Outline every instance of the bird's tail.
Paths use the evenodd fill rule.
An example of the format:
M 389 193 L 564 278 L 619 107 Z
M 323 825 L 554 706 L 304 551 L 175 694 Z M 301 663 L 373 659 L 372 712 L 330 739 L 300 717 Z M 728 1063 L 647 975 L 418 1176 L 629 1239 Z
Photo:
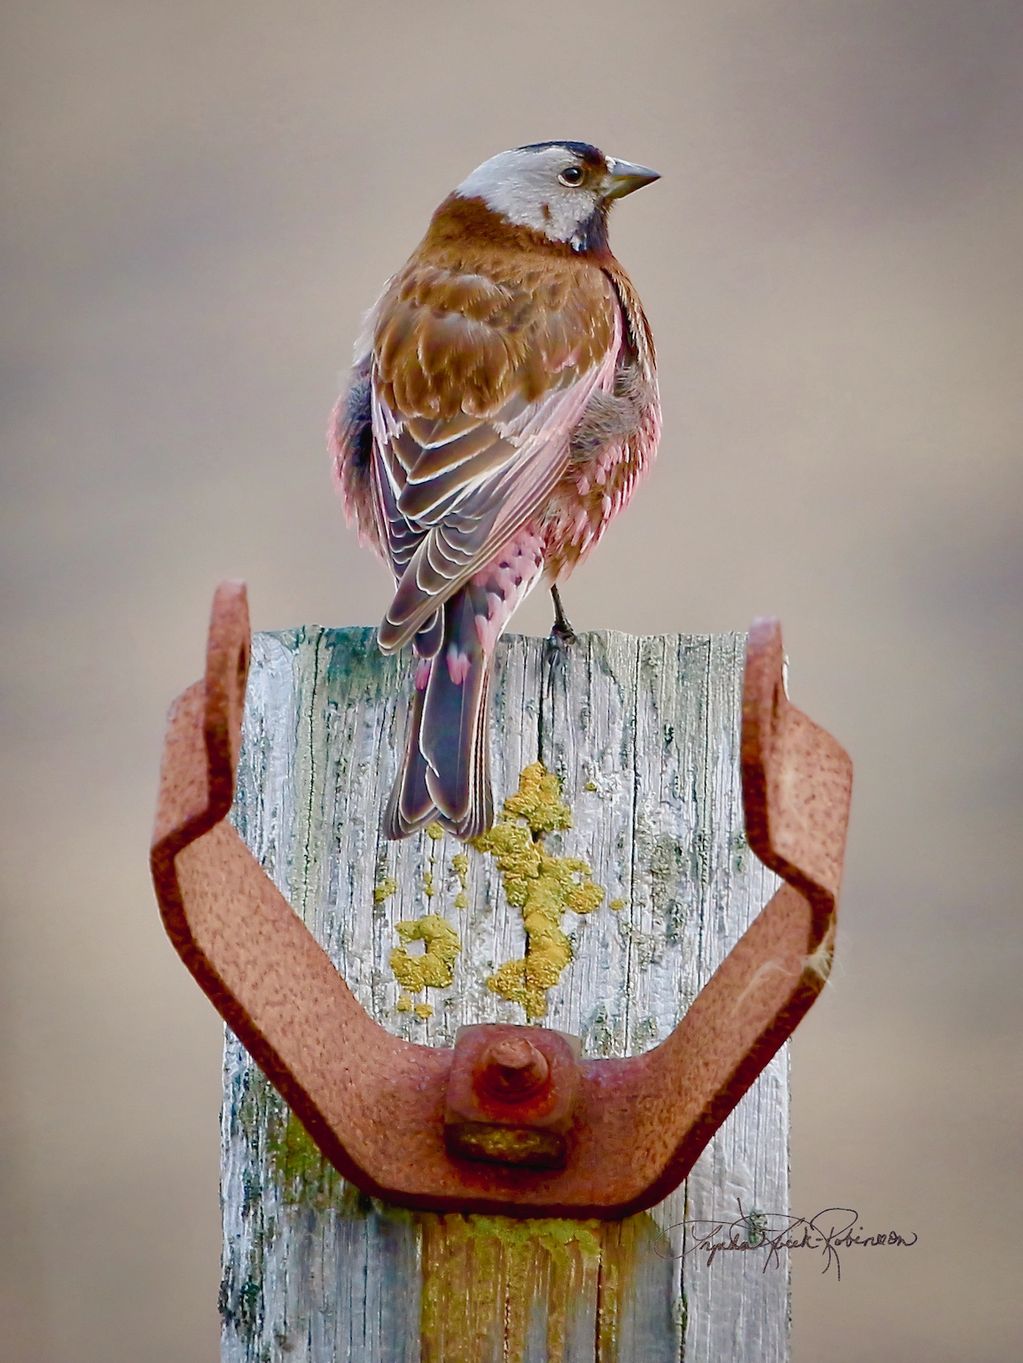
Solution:
M 493 824 L 493 801 L 489 765 L 488 697 L 493 650 L 498 631 L 479 630 L 477 622 L 489 619 L 486 591 L 470 582 L 454 592 L 416 638 L 416 650 L 421 657 L 409 713 L 406 747 L 386 811 L 384 826 L 388 838 L 403 838 L 435 820 L 461 839 L 471 839 Z

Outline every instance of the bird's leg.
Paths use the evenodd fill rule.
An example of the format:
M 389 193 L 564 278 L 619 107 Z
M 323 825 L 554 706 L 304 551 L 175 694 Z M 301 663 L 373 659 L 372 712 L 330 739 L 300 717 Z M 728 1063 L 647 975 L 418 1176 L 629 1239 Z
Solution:
M 577 637 L 569 620 L 565 613 L 557 585 L 552 585 L 550 589 L 553 601 L 555 616 L 551 636 L 555 643 L 565 647 L 570 646 L 577 642 Z

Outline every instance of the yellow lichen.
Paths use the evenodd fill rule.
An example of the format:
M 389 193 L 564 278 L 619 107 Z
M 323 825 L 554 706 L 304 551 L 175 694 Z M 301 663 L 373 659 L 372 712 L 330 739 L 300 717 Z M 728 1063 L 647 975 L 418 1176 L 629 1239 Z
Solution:
M 615 898 L 610 900 L 608 906 L 610 910 L 617 912 L 625 908 L 626 906 L 626 901 L 622 898 Z
M 451 986 L 453 978 L 453 965 L 461 949 L 459 935 L 451 924 L 437 915 L 429 915 L 419 920 L 398 922 L 395 927 L 403 945 L 393 948 L 390 954 L 390 966 L 399 984 L 412 993 L 418 992 L 428 987 L 439 988 Z M 427 948 L 423 954 L 414 957 L 407 951 L 407 943 L 421 940 Z
M 501 817 L 492 828 L 470 843 L 476 851 L 494 856 L 508 902 L 521 911 L 526 937 L 525 957 L 501 964 L 487 982 L 489 990 L 522 1006 L 529 1021 L 546 1015 L 548 994 L 572 960 L 572 948 L 560 922 L 565 912 L 589 914 L 603 902 L 605 891 L 593 881 L 591 867 L 580 858 L 556 856 L 544 846 L 544 836 L 572 826 L 571 812 L 562 795 L 558 777 L 536 761 L 521 772 L 518 790 L 505 800 Z M 453 925 L 435 914 L 416 921 L 396 925 L 402 944 L 391 951 L 390 964 L 398 982 L 409 994 L 452 985 L 453 967 L 461 945 Z M 454 898 L 454 909 L 461 911 L 468 907 L 469 858 L 464 851 L 452 856 L 451 865 L 460 887 Z M 424 872 L 423 889 L 427 901 L 437 896 L 439 885 L 435 852 L 431 852 L 429 868 Z M 425 1017 L 433 1014 L 430 1004 L 414 1005 L 405 993 L 399 1001 L 399 1010 Z M 411 941 L 424 941 L 426 954 L 413 957 L 406 948 Z M 443 829 L 435 822 L 426 829 L 434 843 L 443 836 Z
M 416 1017 L 425 1020 L 433 1016 L 434 1010 L 432 1005 L 428 1003 L 422 1002 L 414 1005 L 413 1011 Z
M 472 845 L 479 851 L 491 854 L 495 857 L 509 903 L 519 907 L 525 906 L 531 882 L 539 875 L 541 848 L 535 843 L 528 827 L 508 821 L 507 814 L 488 831 L 475 839 Z
M 534 1353 L 539 1327 L 543 1356 L 551 1363 L 564 1363 L 577 1333 L 579 1306 L 596 1307 L 596 1341 L 602 1363 L 626 1363 L 622 1329 L 627 1309 L 635 1304 L 634 1286 L 638 1267 L 649 1272 L 670 1252 L 663 1236 L 647 1213 L 617 1222 L 424 1213 L 419 1218 L 422 1237 L 422 1287 L 420 1299 L 420 1346 L 423 1360 L 474 1359 L 490 1353 L 488 1341 L 498 1338 L 505 1363 L 520 1363 Z
M 403 990 L 400 994 L 395 1006 L 397 1011 L 403 1013 L 411 1011 L 413 1006 L 411 997 L 407 991 Z
M 534 762 L 521 772 L 519 790 L 504 802 L 504 818 L 522 818 L 534 835 L 571 827 L 571 813 L 561 794 L 560 784 L 556 775 L 548 771 L 541 762 Z
M 468 1218 L 469 1226 L 474 1234 L 493 1238 L 509 1246 L 539 1247 L 555 1252 L 576 1243 L 585 1256 L 598 1256 L 601 1251 L 601 1223 L 595 1220 L 573 1220 L 552 1218 L 536 1219 L 521 1219 L 471 1214 Z
M 472 845 L 479 851 L 494 855 L 508 902 L 521 909 L 528 941 L 524 959 L 504 963 L 487 981 L 488 989 L 522 1006 L 530 1020 L 543 1016 L 547 1009 L 547 992 L 554 987 L 573 956 L 569 942 L 559 923 L 565 910 L 588 914 L 602 902 L 604 890 L 593 882 L 591 869 L 582 859 L 555 856 L 543 846 L 543 834 L 572 826 L 570 810 L 563 799 L 557 777 L 538 762 L 523 769 L 518 791 L 504 801 L 502 816 L 489 831 L 474 839 Z
M 441 824 L 437 821 L 433 821 L 427 826 L 426 831 L 428 837 L 434 841 L 440 840 L 444 835 L 444 830 Z
M 396 880 L 390 876 L 384 876 L 377 884 L 374 889 L 373 896 L 375 904 L 381 904 L 394 894 L 398 888 Z

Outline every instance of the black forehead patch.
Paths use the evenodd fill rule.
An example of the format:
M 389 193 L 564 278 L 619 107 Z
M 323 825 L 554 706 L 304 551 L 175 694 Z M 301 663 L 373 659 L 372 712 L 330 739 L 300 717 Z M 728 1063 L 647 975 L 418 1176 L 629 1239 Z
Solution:
M 603 153 L 593 145 L 578 141 L 568 141 L 558 139 L 520 146 L 517 150 L 540 151 L 552 148 L 563 148 L 575 155 L 584 163 L 594 168 L 604 169 L 606 161 Z

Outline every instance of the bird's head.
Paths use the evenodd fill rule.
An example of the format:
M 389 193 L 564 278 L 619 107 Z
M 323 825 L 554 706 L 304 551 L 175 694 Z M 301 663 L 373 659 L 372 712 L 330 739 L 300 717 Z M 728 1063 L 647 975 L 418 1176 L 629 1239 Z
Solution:
M 607 215 L 612 202 L 660 178 L 657 171 L 609 156 L 590 144 L 574 141 L 550 141 L 523 146 L 497 154 L 477 167 L 455 191 L 456 197 L 481 200 L 490 210 L 511 224 L 535 230 L 554 242 L 568 244 L 579 253 L 606 248 Z

